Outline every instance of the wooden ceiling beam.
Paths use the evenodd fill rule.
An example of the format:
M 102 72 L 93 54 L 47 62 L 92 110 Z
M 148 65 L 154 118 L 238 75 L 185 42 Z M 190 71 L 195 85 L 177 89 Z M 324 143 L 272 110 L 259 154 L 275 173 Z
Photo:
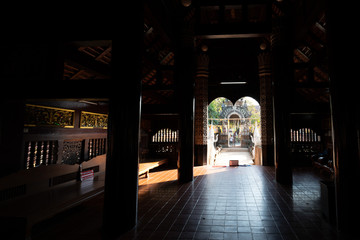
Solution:
M 172 21 L 169 19 L 164 19 L 169 16 L 172 13 L 168 13 L 168 15 L 160 14 L 158 13 L 160 6 L 150 8 L 150 6 L 154 5 L 155 1 L 149 6 L 149 4 L 145 2 L 144 5 L 144 12 L 145 18 L 152 22 L 150 22 L 151 26 L 155 32 L 156 31 L 164 40 L 167 45 L 172 46 L 172 43 L 176 41 L 175 40 L 172 33 L 173 27 L 171 24 Z
M 78 41 L 73 41 L 69 42 L 71 45 L 79 47 L 99 47 L 97 46 L 107 47 L 111 45 L 112 44 L 112 40 L 80 40 L 76 40 Z
M 238 24 L 231 23 L 225 24 L 227 23 L 221 24 L 202 24 L 198 25 L 195 33 L 198 37 L 203 38 L 211 39 L 222 38 L 240 38 L 259 37 L 263 37 L 271 32 L 271 22 L 265 22 L 263 23 L 236 23 Z
M 73 46 L 69 46 L 65 48 L 64 59 L 65 62 L 69 62 L 71 66 L 71 62 L 73 62 L 85 67 L 85 68 L 90 69 L 95 72 L 97 72 L 102 75 L 112 76 L 111 75 L 111 66 L 95 60 L 81 52 L 75 47 Z
M 111 78 L 111 74 L 105 74 L 97 71 L 92 68 L 87 67 L 79 63 L 72 60 L 66 59 L 64 63 L 64 76 L 65 76 L 67 68 L 65 65 L 67 65 L 76 69 L 78 69 L 78 71 L 72 76 L 68 79 L 64 79 L 67 80 L 71 79 L 74 80 L 79 79 L 83 79 L 81 76 L 82 72 L 83 73 L 94 76 L 95 79 L 107 79 Z
M 163 96 L 159 94 L 154 90 L 148 90 L 144 89 L 142 92 L 143 95 L 145 96 L 153 99 L 159 103 L 167 103 L 169 102 L 169 98 Z
M 196 7 L 201 6 L 211 6 L 230 5 L 235 5 L 252 4 L 270 4 L 273 2 L 270 0 L 250 0 L 252 1 L 246 0 L 199 0 L 195 2 Z
M 165 91 L 174 90 L 176 89 L 176 85 L 173 84 L 169 85 L 156 84 L 154 85 L 143 85 L 142 88 L 144 91 Z
M 178 104 L 143 104 L 142 107 L 142 115 L 173 115 L 175 116 L 179 114 L 179 112 L 178 107 L 177 109 Z

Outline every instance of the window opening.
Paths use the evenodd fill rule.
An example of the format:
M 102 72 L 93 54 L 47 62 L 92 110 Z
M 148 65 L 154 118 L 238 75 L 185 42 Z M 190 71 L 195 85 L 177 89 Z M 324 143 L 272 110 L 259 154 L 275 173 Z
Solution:
M 178 142 L 178 130 L 174 131 L 168 128 L 163 128 L 165 129 L 160 129 L 157 133 L 153 135 L 152 140 L 153 143 L 170 142 Z
M 290 131 L 290 138 L 291 142 L 321 142 L 321 136 L 316 133 L 316 132 L 309 128 L 301 128 L 296 130 L 292 129 Z
M 252 164 L 253 159 L 260 159 L 260 156 L 256 156 L 256 146 L 261 146 L 261 141 L 260 106 L 257 101 L 249 97 L 244 97 L 237 100 L 234 105 L 229 99 L 223 98 L 217 98 L 210 103 L 208 107 L 208 163 L 216 165 L 221 159 L 220 155 L 226 152 L 230 154 L 240 155 L 246 152 L 250 154 L 250 158 L 248 162 Z M 261 164 L 258 160 L 256 164 Z

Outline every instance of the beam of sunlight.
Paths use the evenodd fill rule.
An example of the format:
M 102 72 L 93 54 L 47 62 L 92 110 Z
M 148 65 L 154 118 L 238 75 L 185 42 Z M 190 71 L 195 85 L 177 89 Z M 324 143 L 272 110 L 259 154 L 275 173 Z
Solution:
M 139 186 L 149 185 L 152 184 L 156 184 L 174 181 L 177 181 L 177 169 L 171 169 L 167 170 L 154 172 L 150 172 L 149 177 L 147 178 L 143 176 L 139 176 Z M 196 166 L 198 167 L 194 167 L 194 178 L 195 178 L 202 175 L 211 174 L 227 171 L 226 170 L 225 168 L 213 168 L 210 166 Z

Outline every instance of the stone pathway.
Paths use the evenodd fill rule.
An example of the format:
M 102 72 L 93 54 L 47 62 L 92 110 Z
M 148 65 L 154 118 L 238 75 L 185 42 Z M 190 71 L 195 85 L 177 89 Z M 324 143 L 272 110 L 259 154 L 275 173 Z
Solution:
M 250 165 L 254 164 L 252 157 L 247 148 L 223 148 L 216 158 L 216 160 L 214 166 L 229 166 L 229 160 L 239 160 L 239 165 Z

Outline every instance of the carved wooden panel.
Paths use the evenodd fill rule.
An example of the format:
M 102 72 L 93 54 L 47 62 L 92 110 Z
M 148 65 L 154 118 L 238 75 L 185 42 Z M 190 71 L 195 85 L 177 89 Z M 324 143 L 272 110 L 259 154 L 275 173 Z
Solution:
M 88 158 L 89 160 L 99 155 L 105 154 L 106 152 L 106 138 L 98 138 L 96 139 L 90 139 L 88 145 Z
M 41 165 L 45 165 L 52 164 L 56 163 L 57 159 L 58 149 L 58 142 L 55 140 L 51 141 L 31 141 L 25 142 L 24 156 L 26 169 L 28 169 Z
M 208 82 L 207 84 L 208 79 L 203 77 L 198 77 L 195 81 L 195 124 L 194 122 L 195 129 L 195 133 L 194 137 L 196 146 L 197 145 L 207 145 L 207 136 L 208 102 Z
M 29 104 L 26 104 L 25 109 L 25 116 L 24 125 L 28 127 L 49 126 L 59 127 L 74 128 L 75 110 L 64 109 L 51 107 L 41 106 Z
M 82 157 L 84 142 L 83 140 L 69 140 L 63 142 L 62 162 L 64 164 L 68 164 L 72 165 L 73 164 L 77 164 L 81 163 L 83 156 Z
M 80 124 L 80 128 L 98 128 L 107 129 L 108 120 L 108 116 L 107 114 L 103 114 L 88 112 L 82 111 L 81 114 Z

